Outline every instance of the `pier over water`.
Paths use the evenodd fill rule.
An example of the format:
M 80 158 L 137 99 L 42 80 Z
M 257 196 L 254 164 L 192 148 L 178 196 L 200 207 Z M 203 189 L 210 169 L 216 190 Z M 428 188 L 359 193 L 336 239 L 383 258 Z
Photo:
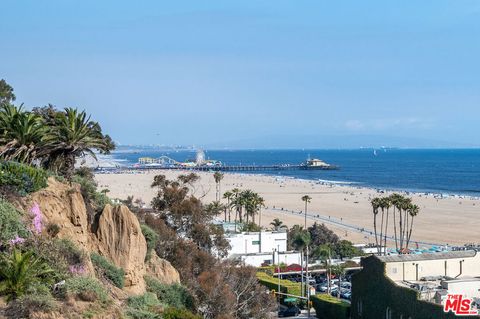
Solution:
M 328 164 L 318 159 L 310 159 L 301 164 L 273 164 L 269 165 L 241 164 L 237 165 L 225 164 L 219 161 L 205 159 L 203 151 L 198 151 L 195 160 L 180 162 L 166 156 L 161 156 L 158 158 L 144 157 L 138 158 L 138 163 L 131 166 L 110 168 L 102 168 L 100 167 L 96 170 L 181 170 L 204 171 L 269 171 L 292 170 L 334 170 L 338 169 L 338 166 Z

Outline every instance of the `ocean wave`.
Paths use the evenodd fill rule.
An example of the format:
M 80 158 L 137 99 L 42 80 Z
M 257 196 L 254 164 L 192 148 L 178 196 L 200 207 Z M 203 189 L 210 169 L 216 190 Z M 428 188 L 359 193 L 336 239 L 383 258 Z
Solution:
M 328 184 L 346 185 L 360 184 L 359 182 L 345 181 L 328 180 L 322 179 L 316 179 L 317 182 Z

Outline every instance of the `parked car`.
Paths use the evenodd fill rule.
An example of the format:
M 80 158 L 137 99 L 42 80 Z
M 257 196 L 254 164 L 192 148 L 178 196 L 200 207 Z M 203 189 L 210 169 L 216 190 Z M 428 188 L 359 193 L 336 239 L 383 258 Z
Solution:
M 306 280 L 308 280 L 308 284 L 314 286 L 316 285 L 316 282 L 314 278 L 311 277 Z
M 322 286 L 320 286 L 319 290 L 322 292 L 326 292 L 328 290 L 328 286 L 326 285 Z M 338 286 L 336 285 L 331 285 L 330 287 L 331 291 L 334 289 L 338 289 Z
M 351 300 L 351 291 L 349 290 L 345 290 L 347 291 L 341 292 L 340 297 L 344 299 Z
M 340 286 L 343 288 L 346 288 L 351 289 L 351 283 L 349 282 L 342 282 Z
M 300 309 L 296 306 L 292 306 L 281 310 L 278 312 L 278 317 L 294 317 L 300 314 L 301 313 Z

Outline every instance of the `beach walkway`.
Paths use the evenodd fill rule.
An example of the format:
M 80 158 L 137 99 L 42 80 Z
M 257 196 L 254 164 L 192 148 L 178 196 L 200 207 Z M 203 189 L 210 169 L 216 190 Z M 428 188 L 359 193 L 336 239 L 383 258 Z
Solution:
M 341 220 L 328 216 L 321 215 L 314 212 L 309 212 L 311 213 L 307 213 L 307 219 L 320 222 L 327 224 L 333 225 L 341 228 L 361 234 L 368 237 L 374 238 L 375 235 L 373 230 L 346 223 Z M 298 211 L 288 210 L 280 208 L 266 208 L 267 211 L 288 215 L 303 216 L 305 215 L 302 211 Z M 410 242 L 413 244 L 432 246 L 445 246 L 445 243 L 436 243 L 420 241 L 412 240 Z M 395 240 L 394 236 L 386 236 L 387 240 L 392 242 L 396 241 Z

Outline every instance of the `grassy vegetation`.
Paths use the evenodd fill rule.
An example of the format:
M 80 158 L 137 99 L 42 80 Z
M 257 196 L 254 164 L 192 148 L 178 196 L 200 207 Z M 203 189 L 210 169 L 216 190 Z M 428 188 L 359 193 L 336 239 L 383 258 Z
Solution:
M 112 204 L 112 203 L 108 196 L 105 194 L 97 191 L 97 186 L 93 178 L 78 175 L 74 175 L 72 178 L 73 182 L 80 184 L 82 194 L 85 200 L 91 203 L 96 211 L 102 211 L 106 204 Z
M 147 253 L 145 258 L 145 262 L 146 261 L 150 260 L 153 249 L 155 249 L 157 243 L 159 239 L 159 235 L 152 229 L 148 226 L 142 223 L 141 228 L 142 234 L 143 234 L 146 240 L 147 244 Z
M 162 315 L 164 319 L 202 319 L 202 317 L 198 315 L 196 315 L 187 310 L 183 309 L 179 309 L 171 307 L 170 307 L 166 309 L 165 310 Z
M 142 295 L 130 297 L 127 301 L 128 308 L 127 313 L 128 316 L 135 319 L 158 319 L 162 318 L 160 314 L 163 309 L 163 305 L 162 304 L 154 293 L 148 292 Z
M 162 303 L 174 308 L 183 309 L 185 308 L 190 309 L 193 307 L 193 298 L 189 292 L 186 288 L 178 284 L 167 285 L 162 283 L 154 278 L 147 276 L 145 278 L 145 282 L 147 286 L 147 291 L 154 293 L 157 297 Z
M 327 294 L 323 294 L 319 295 L 311 296 L 311 300 L 316 313 L 317 318 L 324 319 L 336 318 L 337 319 L 346 319 L 350 318 L 350 304 L 337 298 L 331 296 Z
M 10 203 L 0 198 L 0 244 L 5 244 L 9 241 L 17 237 L 26 238 L 29 236 L 29 232 L 25 226 L 25 224 L 22 220 L 23 214 L 12 206 Z
M 72 295 L 81 300 L 93 302 L 98 301 L 101 303 L 107 303 L 109 299 L 108 295 L 105 289 L 100 282 L 96 279 L 92 277 L 82 276 L 76 276 L 67 279 L 65 283 L 64 289 L 66 294 Z
M 90 256 L 92 262 L 96 269 L 97 273 L 110 281 L 119 288 L 124 288 L 125 275 L 124 270 L 115 266 L 112 262 L 108 261 L 106 258 L 95 253 L 92 253 Z
M 41 189 L 47 186 L 47 178 L 48 176 L 46 171 L 35 167 L 11 161 L 0 161 L 0 185 L 8 190 L 13 191 L 23 196 Z
M 57 310 L 58 306 L 56 301 L 49 291 L 47 291 L 40 294 L 38 293 L 33 293 L 25 295 L 21 297 L 10 303 L 6 310 L 6 315 L 10 318 L 30 318 L 30 314 L 33 312 L 51 312 Z

